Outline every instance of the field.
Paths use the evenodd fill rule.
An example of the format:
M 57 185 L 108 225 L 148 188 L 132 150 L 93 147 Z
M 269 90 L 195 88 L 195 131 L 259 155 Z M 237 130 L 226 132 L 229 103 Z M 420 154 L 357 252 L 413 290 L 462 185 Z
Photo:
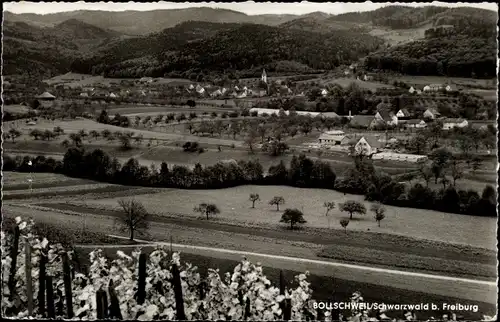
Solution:
M 381 88 L 393 88 L 393 86 L 391 85 L 376 82 L 368 81 L 363 81 L 352 78 L 334 78 L 336 79 L 331 79 L 324 81 L 321 82 L 324 84 L 337 84 L 345 88 L 349 86 L 353 83 L 357 85 L 361 88 L 374 91 Z
M 455 77 L 433 76 L 417 76 L 402 75 L 394 77 L 389 76 L 391 82 L 395 80 L 402 81 L 411 85 L 423 86 L 431 84 L 445 84 L 450 83 L 464 88 L 471 87 L 479 85 L 480 86 L 490 87 L 491 80 L 480 79 L 464 78 Z
M 50 85 L 60 83 L 66 83 L 64 84 L 71 87 L 92 86 L 90 85 L 101 84 L 106 85 L 117 84 L 124 80 L 127 81 L 136 81 L 136 79 L 118 78 L 106 78 L 102 76 L 95 76 L 83 74 L 73 73 L 67 73 L 63 75 L 59 75 L 49 79 L 43 81 Z M 160 84 L 183 85 L 193 83 L 186 79 L 179 79 L 165 78 L 155 78 L 153 83 Z
M 30 108 L 26 107 L 28 106 L 20 105 L 3 105 L 2 107 L 4 112 L 15 113 L 26 113 L 30 111 Z
M 219 190 L 189 190 L 163 189 L 161 193 L 139 196 L 135 199 L 142 202 L 148 211 L 160 215 L 180 214 L 187 217 L 195 218 L 200 215 L 193 213 L 193 207 L 203 202 L 215 203 L 221 211 L 215 220 L 222 222 L 238 222 L 244 225 L 255 225 L 263 227 L 279 226 L 279 220 L 282 212 L 276 212 L 276 207 L 268 205 L 267 201 L 274 196 L 283 196 L 287 203 L 280 208 L 297 208 L 304 212 L 308 227 L 325 228 L 329 226 L 336 229 L 340 229 L 339 220 L 349 216 L 335 208 L 327 218 L 322 204 L 326 201 L 342 202 L 350 199 L 363 201 L 363 196 L 347 195 L 330 190 L 312 189 L 303 189 L 287 187 L 269 186 L 242 186 L 234 188 Z M 494 249 L 496 245 L 495 219 L 437 212 L 425 210 L 387 206 L 386 217 L 379 228 L 370 212 L 363 216 L 355 215 L 347 230 L 355 230 L 394 234 L 427 239 Z M 93 207 L 103 207 L 107 209 L 116 209 L 118 205 L 117 199 L 88 200 L 76 203 Z M 257 202 L 255 210 L 250 208 L 251 204 L 248 200 L 249 193 L 258 193 L 263 200 Z M 369 210 L 369 202 L 364 202 Z M 476 234 L 479 230 L 483 234 Z
M 399 45 L 415 40 L 423 39 L 425 36 L 425 31 L 429 26 L 422 26 L 424 27 L 410 29 L 406 30 L 386 30 L 375 28 L 369 32 L 371 35 L 383 38 L 387 42 L 392 45 Z

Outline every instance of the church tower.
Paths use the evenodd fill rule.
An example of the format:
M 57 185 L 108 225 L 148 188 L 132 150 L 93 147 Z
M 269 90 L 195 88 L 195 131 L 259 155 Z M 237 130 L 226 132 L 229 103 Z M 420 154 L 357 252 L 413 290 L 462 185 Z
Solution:
M 264 68 L 262 74 L 261 79 L 262 81 L 267 84 L 267 75 L 265 70 Z

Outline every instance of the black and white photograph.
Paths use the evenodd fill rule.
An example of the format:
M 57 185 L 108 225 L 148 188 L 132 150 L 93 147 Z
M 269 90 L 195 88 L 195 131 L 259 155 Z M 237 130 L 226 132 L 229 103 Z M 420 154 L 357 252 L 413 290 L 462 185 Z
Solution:
M 337 321 L 354 322 L 389 321 L 496 321 L 498 316 L 497 204 L 498 4 L 494 2 L 224 2 L 17 2 L 3 2 L 1 69 L 2 127 L 1 316 L 8 319 L 107 320 Z

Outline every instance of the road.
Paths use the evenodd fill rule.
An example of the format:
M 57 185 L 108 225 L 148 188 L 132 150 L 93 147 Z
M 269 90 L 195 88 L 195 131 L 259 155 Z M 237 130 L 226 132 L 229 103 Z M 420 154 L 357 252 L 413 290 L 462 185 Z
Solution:
M 451 277 L 447 276 L 411 272 L 341 263 L 316 259 L 311 255 L 313 250 L 311 245 L 304 243 L 294 246 L 297 251 L 293 254 L 302 258 L 292 257 L 282 253 L 283 247 L 271 239 L 265 240 L 252 240 L 251 236 L 240 234 L 233 234 L 226 236 L 222 233 L 218 234 L 208 233 L 202 230 L 192 230 L 193 238 L 189 239 L 176 238 L 179 235 L 188 236 L 188 234 L 179 234 L 183 227 L 155 222 L 148 232 L 157 240 L 168 240 L 172 235 L 176 236 L 174 250 L 179 250 L 186 253 L 224 259 L 240 261 L 243 255 L 253 262 L 261 262 L 263 266 L 298 271 L 308 271 L 312 274 L 323 276 L 333 276 L 339 279 L 392 287 L 417 292 L 428 293 L 436 295 L 493 304 L 497 304 L 497 289 L 496 282 Z M 84 215 L 76 213 L 64 213 L 53 211 L 43 211 L 10 205 L 6 205 L 3 212 L 9 217 L 19 216 L 30 217 L 42 221 L 58 222 L 73 226 L 80 226 L 85 225 L 87 229 L 107 233 L 116 233 L 114 218 L 105 216 L 91 215 Z M 221 244 L 220 240 L 230 240 L 231 244 Z M 263 251 L 251 252 L 256 249 Z

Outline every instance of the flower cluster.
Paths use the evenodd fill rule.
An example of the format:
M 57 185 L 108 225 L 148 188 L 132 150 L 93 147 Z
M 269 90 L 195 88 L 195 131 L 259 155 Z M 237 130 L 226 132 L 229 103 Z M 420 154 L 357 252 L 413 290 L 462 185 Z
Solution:
M 312 290 L 307 280 L 308 272 L 295 277 L 294 287 L 285 289 L 283 295 L 263 273 L 263 268 L 259 263 L 253 264 L 244 258 L 231 272 L 221 276 L 217 269 L 209 269 L 206 278 L 202 279 L 196 267 L 188 263 L 181 263 L 179 253 L 170 254 L 163 247 L 159 246 L 147 256 L 145 288 L 146 292 L 143 303 L 139 304 L 137 296 L 138 286 L 140 249 L 133 251 L 130 256 L 121 251 L 116 252 L 116 259 L 109 261 L 102 250 L 94 250 L 89 254 L 91 264 L 88 273 L 72 273 L 72 289 L 74 320 L 97 320 L 97 307 L 96 292 L 105 291 L 109 303 L 113 293 L 117 298 L 121 316 L 126 320 L 177 320 L 176 299 L 174 287 L 173 264 L 178 268 L 181 284 L 185 316 L 187 320 L 283 320 L 283 310 L 287 303 L 291 304 L 291 320 L 316 320 L 318 316 L 312 302 Z M 24 222 L 18 217 L 16 223 L 20 230 L 16 269 L 14 277 L 14 291 L 11 295 L 8 283 L 13 262 L 10 253 L 14 240 L 14 235 L 1 232 L 2 270 L 2 312 L 5 316 L 21 318 L 28 316 L 27 303 L 28 296 L 26 288 L 26 244 L 31 247 L 31 271 L 34 308 L 33 317 L 40 317 L 37 294 L 39 289 L 40 261 L 43 255 L 47 260 L 46 274 L 53 277 L 55 306 L 64 305 L 63 252 L 66 252 L 61 245 L 50 243 L 47 239 L 32 235 L 33 222 Z M 355 321 L 364 322 L 390 319 L 382 312 L 352 311 L 347 321 Z M 352 302 L 364 302 L 361 294 L 356 292 L 351 299 Z M 331 312 L 325 312 L 325 320 L 331 320 Z M 57 312 L 57 317 L 61 316 L 65 312 Z M 413 317 L 408 315 L 406 319 L 411 321 Z M 492 320 L 490 316 L 483 320 Z M 72 252 L 67 252 L 70 259 Z

